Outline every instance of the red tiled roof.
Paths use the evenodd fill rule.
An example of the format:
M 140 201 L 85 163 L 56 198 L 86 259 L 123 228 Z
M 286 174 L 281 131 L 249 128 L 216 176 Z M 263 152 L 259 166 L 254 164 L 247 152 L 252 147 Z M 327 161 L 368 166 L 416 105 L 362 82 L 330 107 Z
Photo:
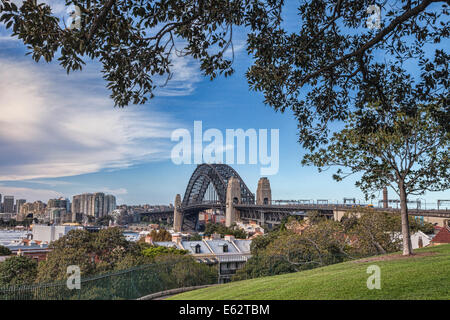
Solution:
M 450 227 L 443 227 L 439 232 L 432 240 L 432 242 L 437 243 L 450 243 Z

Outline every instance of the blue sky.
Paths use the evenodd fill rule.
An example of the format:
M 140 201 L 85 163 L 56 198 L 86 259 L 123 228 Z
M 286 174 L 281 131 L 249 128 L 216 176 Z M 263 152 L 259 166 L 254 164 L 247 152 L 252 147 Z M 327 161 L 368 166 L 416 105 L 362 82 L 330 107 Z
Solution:
M 235 74 L 229 78 L 220 77 L 212 82 L 202 77 L 195 62 L 189 59 L 176 60 L 174 68 L 174 78 L 153 100 L 142 106 L 130 106 L 122 110 L 115 108 L 100 73 L 98 64 L 90 62 L 83 71 L 67 76 L 64 70 L 56 64 L 36 63 L 24 56 L 26 49 L 16 40 L 10 39 L 4 27 L 0 25 L 0 195 L 11 195 L 31 201 L 40 199 L 44 201 L 57 196 L 71 197 L 77 193 L 103 191 L 116 195 L 118 203 L 137 204 L 167 204 L 172 202 L 177 193 L 183 193 L 195 165 L 175 165 L 170 158 L 171 148 L 177 143 L 170 140 L 171 132 L 179 127 L 192 131 L 195 119 L 203 121 L 203 129 L 216 128 L 225 133 L 225 129 L 280 129 L 280 164 L 278 174 L 269 177 L 274 199 L 325 199 L 342 201 L 343 197 L 363 198 L 362 193 L 354 186 L 355 178 L 351 177 L 340 183 L 331 180 L 332 171 L 319 174 L 316 168 L 300 166 L 303 150 L 297 142 L 297 124 L 291 113 L 280 114 L 264 104 L 262 94 L 249 91 L 244 74 L 251 62 L 246 53 L 241 34 L 237 33 L 236 46 Z M 232 165 L 254 193 L 260 174 L 260 165 Z M 427 194 L 427 202 L 434 202 L 438 199 L 450 199 L 450 192 Z M 297 18 L 293 9 L 287 18 L 287 25 L 295 24 Z

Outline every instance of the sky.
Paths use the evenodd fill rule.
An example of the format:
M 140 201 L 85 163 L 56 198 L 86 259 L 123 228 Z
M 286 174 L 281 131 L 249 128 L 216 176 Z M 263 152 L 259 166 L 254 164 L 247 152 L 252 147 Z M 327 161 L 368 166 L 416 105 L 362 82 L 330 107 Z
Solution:
M 194 121 L 202 121 L 203 130 L 214 128 L 225 134 L 226 129 L 279 129 L 279 171 L 269 177 L 273 199 L 326 199 L 335 202 L 347 197 L 363 201 L 364 195 L 354 186 L 357 176 L 336 183 L 332 178 L 333 169 L 319 174 L 315 167 L 303 167 L 300 162 L 305 152 L 298 143 L 297 124 L 292 114 L 276 112 L 264 103 L 261 93 L 250 92 L 244 74 L 252 61 L 245 51 L 244 30 L 235 32 L 235 74 L 228 78 L 220 77 L 212 81 L 202 76 L 196 62 L 187 57 L 174 60 L 173 77 L 167 86 L 158 90 L 155 98 L 143 105 L 131 105 L 123 109 L 115 108 L 100 72 L 101 68 L 97 62 L 88 62 L 83 71 L 68 75 L 57 63 L 36 63 L 26 54 L 26 48 L 17 40 L 10 37 L 4 26 L 0 24 L 0 194 L 35 201 L 63 196 L 71 199 L 73 195 L 88 192 L 104 192 L 116 195 L 118 204 L 172 204 L 176 194 L 183 194 L 196 164 L 175 164 L 171 159 L 171 151 L 178 142 L 171 141 L 172 132 L 180 127 L 193 133 Z M 256 192 L 257 183 L 261 175 L 261 164 L 233 164 L 235 168 L 252 192 Z M 450 191 L 438 193 L 429 193 L 425 197 L 428 204 L 440 199 L 450 199 Z M 64 15 L 63 1 L 49 0 L 56 12 Z M 290 10 L 284 23 L 295 25 L 298 19 L 294 10 Z

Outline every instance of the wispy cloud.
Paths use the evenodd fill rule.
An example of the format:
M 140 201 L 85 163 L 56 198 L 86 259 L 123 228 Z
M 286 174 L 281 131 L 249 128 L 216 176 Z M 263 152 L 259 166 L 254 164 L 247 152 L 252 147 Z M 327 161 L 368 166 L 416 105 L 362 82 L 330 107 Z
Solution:
M 46 201 L 47 199 L 63 197 L 62 193 L 53 190 L 45 189 L 39 189 L 33 188 L 17 187 L 5 186 L 0 184 L 0 194 L 5 195 L 13 195 L 17 199 L 25 199 L 29 202 L 38 201 L 36 200 Z
M 203 80 L 199 67 L 199 63 L 192 58 L 187 56 L 180 57 L 172 53 L 172 64 L 170 68 L 172 74 L 169 81 L 166 83 L 167 76 L 158 79 L 159 86 L 154 93 L 158 96 L 187 96 L 193 94 L 196 88 L 196 84 Z
M 98 83 L 102 81 L 96 72 L 84 72 L 67 77 L 59 67 L 52 65 L 39 65 L 32 62 L 21 62 L 0 58 L 0 104 L 1 108 L 0 129 L 0 180 L 18 180 L 69 176 L 95 172 L 108 168 L 124 168 L 140 162 L 165 159 L 169 157 L 170 135 L 173 128 L 177 126 L 172 118 L 162 113 L 152 112 L 141 106 L 122 109 L 113 109 L 112 102 L 105 90 L 98 90 Z

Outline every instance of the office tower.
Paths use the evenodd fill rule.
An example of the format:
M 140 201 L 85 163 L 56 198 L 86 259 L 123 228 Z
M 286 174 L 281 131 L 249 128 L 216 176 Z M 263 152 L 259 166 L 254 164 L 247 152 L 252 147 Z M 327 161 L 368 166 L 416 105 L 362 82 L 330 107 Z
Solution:
M 14 196 L 4 196 L 3 208 L 3 212 L 8 213 L 14 213 Z
M 16 214 L 20 214 L 21 212 L 21 208 L 26 202 L 26 200 L 24 199 L 17 199 L 16 202 L 16 206 L 15 210 Z

